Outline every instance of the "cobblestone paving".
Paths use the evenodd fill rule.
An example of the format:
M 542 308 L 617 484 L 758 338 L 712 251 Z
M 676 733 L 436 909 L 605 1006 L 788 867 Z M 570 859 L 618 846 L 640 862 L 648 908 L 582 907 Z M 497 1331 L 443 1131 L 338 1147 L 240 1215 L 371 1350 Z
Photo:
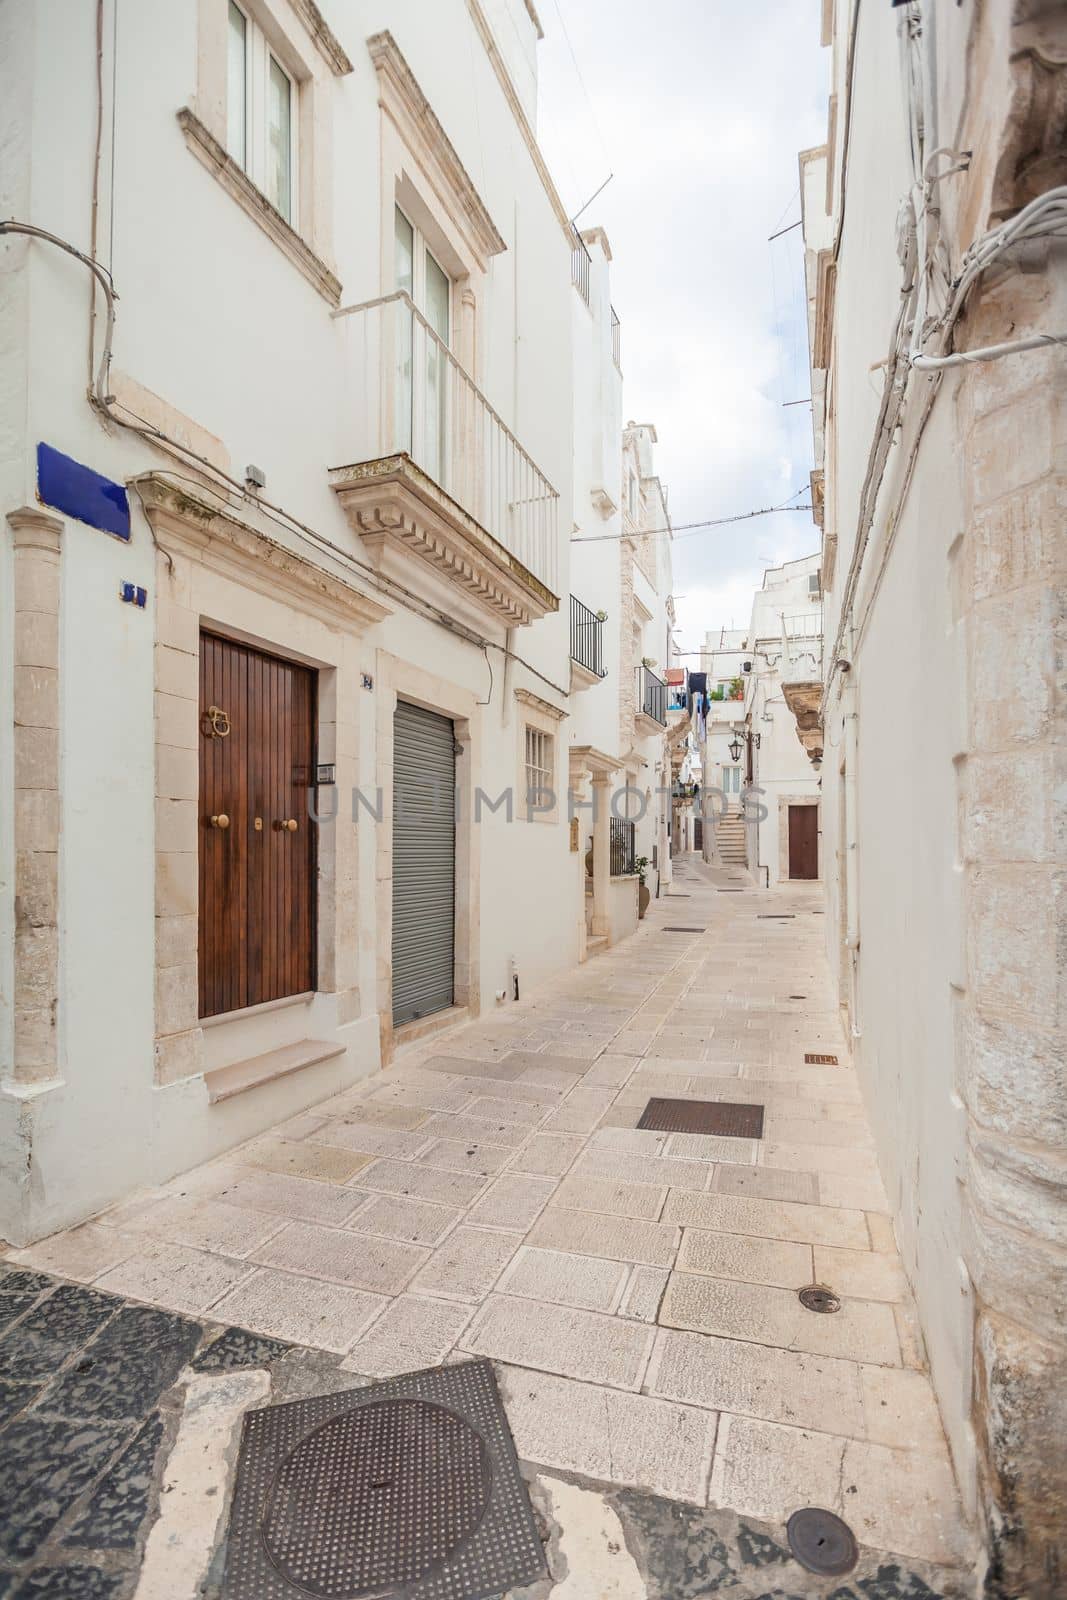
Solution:
M 875 1600 L 969 1593 L 967 1538 L 864 1115 L 824 968 L 819 895 L 809 888 L 759 893 L 693 863 L 681 863 L 673 895 L 655 904 L 635 937 L 498 1017 L 423 1043 L 373 1079 L 91 1223 L 11 1256 L 0 1299 L 0 1419 L 12 1485 L 0 1557 L 11 1569 L 0 1595 L 125 1596 L 143 1542 L 152 1482 L 173 1443 L 189 1374 L 266 1367 L 273 1401 L 479 1354 L 495 1362 L 520 1457 L 527 1463 L 561 1596 L 827 1595 Z M 805 1503 L 843 1514 L 865 1550 L 857 1575 L 829 1585 L 802 1573 L 784 1549 L 784 1520 Z M 762 1140 L 647 1132 L 635 1126 L 650 1096 L 761 1103 L 767 1112 Z M 804 1311 L 796 1290 L 815 1281 L 832 1285 L 842 1304 L 832 1317 Z M 627 1569 L 613 1589 L 595 1565 L 610 1548 Z M 58 1589 L 47 1588 L 56 1565 L 79 1570 Z M 208 1346 L 207 1319 L 229 1329 Z M 837 1064 L 804 1062 L 805 1054 L 838 1056 Z M 219 1554 L 206 1589 L 217 1594 Z

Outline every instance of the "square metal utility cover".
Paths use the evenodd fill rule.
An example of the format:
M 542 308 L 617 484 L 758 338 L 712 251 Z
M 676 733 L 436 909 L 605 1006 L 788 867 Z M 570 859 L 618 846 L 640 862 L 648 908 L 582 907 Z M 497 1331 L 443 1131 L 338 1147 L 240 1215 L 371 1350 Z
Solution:
M 405 1375 L 367 1387 L 253 1411 L 245 1416 L 229 1530 L 223 1600 L 372 1600 L 484 1600 L 533 1581 L 545 1573 L 545 1559 L 490 1362 L 477 1360 Z
M 763 1137 L 764 1105 L 661 1098 L 651 1098 L 638 1123 L 638 1128 L 663 1132 L 695 1133 L 740 1138 L 759 1139 Z

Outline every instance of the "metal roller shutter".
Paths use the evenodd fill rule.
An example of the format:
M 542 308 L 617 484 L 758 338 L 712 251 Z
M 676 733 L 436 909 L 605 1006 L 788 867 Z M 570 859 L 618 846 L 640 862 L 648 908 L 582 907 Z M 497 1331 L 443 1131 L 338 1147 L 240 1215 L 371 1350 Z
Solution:
M 395 1026 L 450 1007 L 454 1001 L 455 835 L 455 768 L 453 721 L 419 707 L 399 702 L 394 717 L 392 994 Z

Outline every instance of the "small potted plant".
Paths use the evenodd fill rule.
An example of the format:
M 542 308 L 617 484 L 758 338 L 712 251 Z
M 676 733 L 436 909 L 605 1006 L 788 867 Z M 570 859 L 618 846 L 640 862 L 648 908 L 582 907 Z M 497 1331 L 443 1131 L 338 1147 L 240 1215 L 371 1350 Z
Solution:
M 744 696 L 744 682 L 741 676 L 736 676 L 731 680 L 730 689 L 730 697 L 734 700 L 742 700 Z
M 650 670 L 653 668 L 655 664 L 654 659 L 648 656 L 643 656 L 641 659 L 642 666 Z
M 639 887 L 638 905 L 639 919 L 643 919 L 651 899 L 650 891 L 646 883 L 645 873 L 649 861 L 649 857 L 641 855 L 635 859 L 635 867 L 637 872 Z

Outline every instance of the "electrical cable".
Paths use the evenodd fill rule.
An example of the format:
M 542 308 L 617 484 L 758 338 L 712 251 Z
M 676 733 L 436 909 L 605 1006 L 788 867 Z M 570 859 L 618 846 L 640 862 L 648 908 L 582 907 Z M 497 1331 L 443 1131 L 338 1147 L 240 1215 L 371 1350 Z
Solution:
M 36 226 L 9 219 L 0 221 L 0 235 L 17 234 L 48 241 L 85 264 L 103 288 L 107 307 L 106 333 L 90 402 L 101 415 L 118 426 L 146 438 L 223 483 L 229 491 L 287 531 L 312 541 L 344 566 L 354 570 L 373 587 L 418 611 L 423 616 L 483 649 L 493 648 L 516 662 L 566 700 L 570 691 L 558 684 L 515 652 L 469 629 L 393 579 L 386 577 L 281 507 L 256 494 L 206 458 L 142 419 L 132 422 L 117 414 L 112 407 L 120 403 L 106 391 L 110 370 L 115 319 L 114 304 L 119 299 L 108 270 L 62 238 Z M 191 484 L 201 493 L 220 492 L 202 481 L 165 469 L 170 476 Z M 228 506 L 218 508 L 232 515 Z
M 660 528 L 629 532 L 625 531 L 585 536 L 571 540 L 572 545 L 613 540 L 629 539 L 634 540 L 670 534 L 675 538 L 682 536 L 692 536 L 694 532 L 734 523 L 784 511 L 811 511 L 811 504 L 795 506 L 790 503 L 797 495 L 806 491 L 809 485 L 805 485 L 780 505 L 758 509 L 737 515 L 680 524 L 668 524 Z
M 933 185 L 969 164 L 969 153 L 940 147 L 923 160 L 922 72 L 917 66 L 920 31 L 917 9 L 909 3 L 901 22 L 913 187 L 898 216 L 898 251 L 904 280 L 888 358 L 878 416 L 859 499 L 856 535 L 819 711 L 825 722 L 832 685 L 842 663 L 841 650 L 847 628 L 855 625 L 854 609 L 860 576 L 894 439 L 903 421 L 912 370 L 929 374 L 924 400 L 895 501 L 884 517 L 885 543 L 874 584 L 858 628 L 857 640 L 864 630 L 887 563 L 913 476 L 923 435 L 939 391 L 944 370 L 1036 348 L 1067 344 L 1067 334 L 1040 335 L 968 352 L 946 351 L 971 289 L 988 267 L 1009 249 L 1038 238 L 1067 238 L 1067 187 L 1053 188 L 1024 207 L 1006 223 L 984 235 L 967 250 L 957 277 L 951 280 L 938 226 L 940 208 L 933 202 Z M 851 98 L 851 70 L 855 43 L 854 32 L 849 47 L 848 90 L 840 214 L 835 241 L 835 260 L 839 248 L 845 207 L 845 165 L 848 153 L 847 121 Z M 946 303 L 940 315 L 928 319 L 925 310 L 934 270 L 941 274 Z M 952 169 L 932 174 L 933 162 L 946 154 L 958 159 Z M 853 30 L 857 20 L 858 0 L 853 11 Z

